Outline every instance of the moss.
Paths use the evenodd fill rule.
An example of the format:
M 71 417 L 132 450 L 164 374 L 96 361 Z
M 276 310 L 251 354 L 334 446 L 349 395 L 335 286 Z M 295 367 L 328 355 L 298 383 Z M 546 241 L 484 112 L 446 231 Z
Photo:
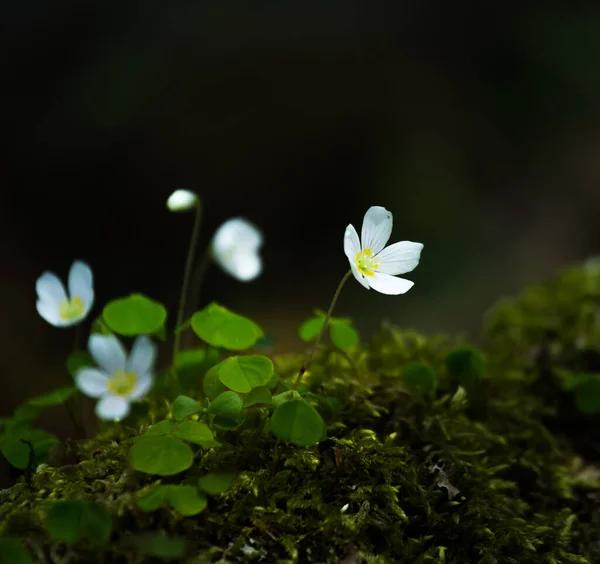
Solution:
M 596 311 L 600 298 L 600 269 L 590 264 L 564 272 L 560 277 L 492 310 L 488 319 L 484 349 L 487 359 L 485 376 L 462 388 L 445 364 L 448 355 L 459 343 L 448 337 L 428 337 L 387 325 L 366 345 L 348 356 L 325 347 L 304 380 L 328 426 L 328 438 L 314 447 L 302 449 L 275 440 L 268 430 L 259 435 L 252 420 L 236 432 L 219 432 L 222 448 L 199 450 L 191 476 L 234 467 L 239 474 L 228 491 L 210 499 L 208 509 L 196 517 L 181 517 L 168 508 L 145 514 L 135 506 L 136 495 L 160 481 L 127 468 L 128 440 L 141 430 L 110 427 L 99 437 L 72 446 L 73 465 L 39 467 L 28 482 L 24 479 L 0 494 L 0 526 L 3 533 L 23 538 L 31 553 L 50 562 L 153 562 L 141 554 L 135 537 L 151 530 L 187 540 L 186 563 L 219 562 L 462 563 L 600 563 L 600 471 L 596 465 L 599 454 L 581 447 L 572 429 L 561 426 L 561 371 L 583 366 L 589 371 L 600 343 Z M 100 550 L 83 541 L 71 548 L 49 540 L 42 525 L 45 512 L 53 500 L 80 496 L 106 505 L 115 523 L 112 543 Z M 428 363 L 436 373 L 436 392 L 424 395 L 403 385 L 403 366 L 416 361 Z M 303 358 L 291 355 L 275 359 L 281 377 L 293 376 Z M 577 425 L 588 426 L 593 419 L 576 413 Z M 160 417 L 167 413 L 155 406 L 151 412 Z M 162 479 L 162 483 L 177 483 L 182 477 Z

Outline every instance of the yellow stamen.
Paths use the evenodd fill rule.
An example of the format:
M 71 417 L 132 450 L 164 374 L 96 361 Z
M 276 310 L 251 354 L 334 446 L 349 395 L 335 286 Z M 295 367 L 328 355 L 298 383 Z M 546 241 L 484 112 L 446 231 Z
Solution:
M 84 313 L 85 307 L 81 298 L 76 296 L 70 299 L 66 299 L 59 305 L 59 313 L 60 317 L 64 320 L 70 321 L 75 319 L 79 317 Z
M 107 386 L 109 391 L 113 394 L 119 396 L 128 396 L 135 388 L 137 376 L 134 372 L 129 372 L 118 370 L 109 378 Z
M 356 267 L 359 273 L 365 276 L 374 276 L 375 272 L 379 267 L 379 263 L 373 260 L 373 254 L 371 249 L 367 248 L 362 250 L 358 252 L 355 259 Z

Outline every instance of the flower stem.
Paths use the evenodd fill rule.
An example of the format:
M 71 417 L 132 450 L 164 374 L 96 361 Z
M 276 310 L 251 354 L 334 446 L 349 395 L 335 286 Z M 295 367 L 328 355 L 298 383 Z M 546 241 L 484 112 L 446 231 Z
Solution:
M 201 224 L 202 212 L 202 208 L 199 200 L 196 206 L 195 219 L 193 227 L 191 239 L 185 266 L 176 323 L 175 327 L 179 327 L 183 324 L 187 295 L 193 267 Z M 173 358 L 172 363 L 174 369 L 175 363 L 175 358 L 180 346 L 181 331 L 175 333 L 173 351 Z
M 301 379 L 304 374 L 308 369 L 318 346 L 325 331 L 328 326 L 331 315 L 334 309 L 342 289 L 346 282 L 352 274 L 352 270 L 349 270 L 344 276 L 340 282 L 334 294 L 319 334 L 317 336 L 302 365 L 294 383 L 293 390 L 297 389 Z
M 191 277 L 191 288 L 189 294 L 189 298 L 187 301 L 187 307 L 184 311 L 186 318 L 190 317 L 195 311 L 199 303 L 202 284 L 204 277 L 212 261 L 212 254 L 210 244 L 201 257 L 197 262 Z

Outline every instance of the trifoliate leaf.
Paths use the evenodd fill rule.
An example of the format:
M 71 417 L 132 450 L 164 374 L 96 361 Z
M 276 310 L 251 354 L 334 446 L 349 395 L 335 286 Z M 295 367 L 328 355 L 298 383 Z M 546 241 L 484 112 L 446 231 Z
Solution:
M 308 342 L 314 340 L 318 335 L 324 323 L 324 317 L 318 317 L 310 318 L 303 322 L 299 328 L 299 335 L 302 340 Z
M 4 537 L 0 539 L 0 564 L 34 564 L 34 561 L 30 554 L 23 546 L 20 540 L 16 538 Z
M 101 546 L 109 540 L 112 530 L 112 519 L 103 506 L 92 502 L 80 500 L 66 500 L 56 502 L 50 508 L 46 516 L 45 525 L 50 537 L 54 540 L 64 542 L 69 545 L 73 544 L 83 537 L 87 537 L 92 543 Z
M 171 506 L 182 516 L 191 516 L 196 515 L 203 511 L 207 505 L 207 500 L 205 494 L 198 491 L 196 487 L 188 485 L 170 485 L 168 489 L 167 497 Z
M 243 408 L 248 408 L 255 405 L 271 405 L 272 401 L 271 391 L 265 386 L 259 386 L 254 388 L 244 397 L 243 404 Z
M 163 436 L 153 436 L 140 438 L 131 448 L 129 452 L 129 458 L 131 466 L 136 470 L 149 474 L 153 474 L 163 476 L 173 475 L 187 470 L 191 465 L 193 461 L 193 453 L 191 449 L 187 444 L 176 438 L 169 435 Z
M 324 431 L 324 423 L 318 412 L 311 406 L 303 400 L 299 399 L 295 399 L 283 403 L 276 408 L 270 420 L 271 428 L 273 432 L 278 438 L 289 441 L 299 446 L 309 446 L 315 444 L 323 437 Z
M 233 350 L 244 350 L 251 347 L 264 336 L 262 329 L 254 322 L 223 307 L 213 302 L 203 309 L 192 316 L 192 328 L 199 338 L 213 346 Z
M 157 332 L 165 322 L 167 317 L 167 312 L 163 305 L 147 297 L 140 294 L 133 294 L 127 297 L 117 299 L 110 302 L 105 307 L 103 311 L 103 319 L 107 326 L 116 333 L 126 336 L 133 336 L 145 334 L 151 334 Z
M 242 398 L 236 393 L 232 391 L 226 391 L 217 396 L 211 403 L 208 412 L 222 417 L 228 419 L 236 420 L 239 418 L 241 410 L 242 410 L 243 402 Z
M 334 319 L 332 319 L 330 325 L 330 336 L 333 343 L 340 349 L 345 350 L 358 346 L 359 342 L 359 336 L 357 331 L 353 328 L 351 324 Z
M 135 540 L 139 550 L 145 555 L 157 557 L 163 559 L 176 559 L 178 560 L 184 556 L 186 548 L 185 540 L 174 537 L 167 537 L 158 533 L 143 533 L 136 536 Z
M 300 399 L 300 395 L 297 391 L 291 390 L 287 390 L 287 391 L 277 394 L 272 397 L 272 404 L 275 409 L 280 405 L 284 403 L 293 399 Z
M 215 442 L 213 433 L 205 423 L 193 421 L 184 421 L 175 429 L 175 435 L 188 442 L 204 446 L 212 446 Z
M 218 495 L 226 491 L 236 477 L 236 473 L 227 472 L 222 473 L 210 473 L 203 476 L 198 479 L 198 487 L 203 491 L 211 495 Z
M 203 387 L 206 397 L 212 400 L 218 396 L 221 393 L 227 390 L 226 386 L 220 381 L 219 376 L 220 364 L 215 365 L 207 371 L 204 377 Z
M 219 365 L 218 372 L 220 381 L 227 387 L 236 392 L 243 393 L 247 393 L 253 388 L 259 386 L 263 386 L 272 379 L 274 371 L 274 366 L 272 361 L 268 357 L 261 355 L 250 355 L 248 356 L 237 356 L 229 357 Z
M 45 407 L 64 404 L 63 403 L 77 392 L 75 386 L 68 386 L 54 390 L 44 395 L 35 397 L 29 400 L 29 404 L 36 407 Z
M 590 380 L 577 387 L 574 393 L 574 399 L 577 409 L 582 413 L 588 415 L 600 413 L 600 380 Z
M 215 416 L 212 423 L 213 427 L 217 430 L 234 430 L 240 427 L 244 421 L 244 414 L 240 413 L 237 417 L 233 418 L 225 417 L 219 415 Z
M 149 428 L 144 434 L 144 436 L 155 436 L 166 435 L 170 433 L 175 429 L 176 423 L 172 420 L 163 420 L 156 423 Z
M 173 418 L 180 421 L 189 416 L 200 412 L 204 410 L 202 404 L 192 398 L 184 395 L 180 395 L 173 402 L 171 410 Z
M 149 512 L 157 510 L 160 507 L 166 502 L 168 491 L 168 486 L 164 485 L 159 485 L 137 499 L 136 504 L 142 511 Z
M 415 388 L 423 393 L 427 393 L 434 389 L 436 382 L 436 376 L 434 371 L 431 366 L 423 362 L 414 361 L 406 364 L 402 370 L 402 380 L 407 386 Z
M 29 446 L 21 441 L 21 439 L 10 436 L 6 436 L 2 438 L 0 450 L 9 463 L 16 468 L 23 469 L 27 468 L 29 464 L 30 450 Z

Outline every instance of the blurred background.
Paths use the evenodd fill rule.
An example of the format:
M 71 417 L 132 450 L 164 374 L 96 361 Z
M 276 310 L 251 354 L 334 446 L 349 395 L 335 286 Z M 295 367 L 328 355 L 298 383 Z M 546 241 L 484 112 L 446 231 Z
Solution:
M 365 1 L 155 1 L 9 1 L 1 4 L 0 177 L 0 344 L 0 414 L 8 414 L 21 400 L 65 383 L 64 361 L 73 344 L 73 330 L 51 327 L 36 314 L 35 279 L 46 269 L 65 277 L 74 258 L 86 260 L 95 272 L 96 315 L 109 299 L 138 291 L 166 304 L 174 316 L 193 216 L 168 213 L 164 201 L 175 188 L 189 188 L 201 194 L 205 211 L 201 247 L 224 219 L 242 214 L 265 231 L 264 274 L 255 283 L 241 284 L 213 266 L 202 289 L 202 304 L 215 300 L 258 321 L 276 341 L 276 352 L 304 350 L 296 329 L 315 307 L 326 308 L 338 282 L 348 268 L 341 241 L 348 222 L 359 228 L 368 206 L 383 205 L 395 214 L 392 239 L 424 242 L 421 264 L 408 277 L 417 283 L 406 296 L 392 297 L 367 291 L 351 279 L 341 297 L 336 314 L 352 316 L 365 337 L 384 319 L 426 332 L 459 331 L 476 337 L 483 313 L 497 299 L 550 276 L 559 267 L 600 252 L 600 6 L 548 1 L 536 7 L 521 3 Z M 44 425 L 51 431 L 70 423 L 58 409 Z

